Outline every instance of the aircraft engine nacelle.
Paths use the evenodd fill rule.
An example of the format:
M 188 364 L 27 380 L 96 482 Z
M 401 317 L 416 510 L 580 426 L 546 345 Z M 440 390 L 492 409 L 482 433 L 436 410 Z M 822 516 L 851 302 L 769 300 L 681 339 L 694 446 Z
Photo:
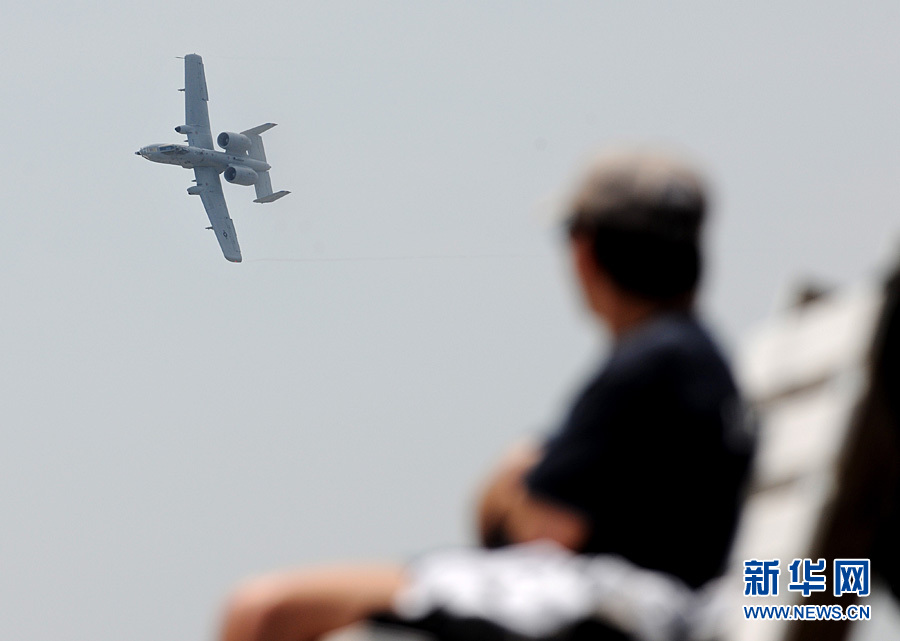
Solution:
M 223 175 L 226 181 L 230 183 L 248 186 L 256 183 L 258 179 L 258 173 L 248 167 L 230 166 L 224 171 Z
M 250 149 L 251 145 L 250 138 L 242 134 L 230 132 L 221 132 L 217 138 L 217 144 L 223 149 L 230 153 L 237 154 L 242 154 Z

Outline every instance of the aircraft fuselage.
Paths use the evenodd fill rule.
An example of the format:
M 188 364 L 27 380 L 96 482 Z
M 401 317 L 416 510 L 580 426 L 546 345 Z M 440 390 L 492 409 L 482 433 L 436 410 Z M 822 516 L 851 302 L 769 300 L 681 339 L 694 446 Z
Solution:
M 231 166 L 243 166 L 260 173 L 268 170 L 272 167 L 268 163 L 245 156 L 238 156 L 215 150 L 177 144 L 156 144 L 143 147 L 136 153 L 146 159 L 155 162 L 166 164 L 178 165 L 185 168 L 206 167 L 211 167 L 221 173 Z

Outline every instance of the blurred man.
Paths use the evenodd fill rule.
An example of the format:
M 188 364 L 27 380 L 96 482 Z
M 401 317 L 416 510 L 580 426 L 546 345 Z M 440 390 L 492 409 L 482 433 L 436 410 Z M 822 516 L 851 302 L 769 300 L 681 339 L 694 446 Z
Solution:
M 558 430 L 542 444 L 516 446 L 489 480 L 479 502 L 478 521 L 484 545 L 491 548 L 546 539 L 576 553 L 622 557 L 635 567 L 651 570 L 696 589 L 721 570 L 732 535 L 749 454 L 748 441 L 741 426 L 737 392 L 724 358 L 694 313 L 694 300 L 701 273 L 701 232 L 706 210 L 706 196 L 698 176 L 683 163 L 661 155 L 636 151 L 605 154 L 590 168 L 574 195 L 565 223 L 575 276 L 590 311 L 606 325 L 615 343 L 609 360 L 582 390 Z M 399 598 L 418 589 L 414 574 L 400 566 L 355 566 L 291 572 L 262 577 L 239 588 L 229 606 L 223 632 L 223 641 L 305 641 L 373 614 L 396 612 Z

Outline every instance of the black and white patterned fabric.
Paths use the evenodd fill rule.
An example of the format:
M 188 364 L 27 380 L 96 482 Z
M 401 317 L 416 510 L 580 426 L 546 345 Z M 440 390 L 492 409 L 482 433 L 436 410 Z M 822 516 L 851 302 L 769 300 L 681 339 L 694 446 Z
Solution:
M 684 638 L 696 603 L 696 596 L 683 582 L 669 575 L 640 568 L 620 557 L 576 555 L 552 543 L 542 542 L 493 550 L 475 549 L 452 549 L 427 554 L 410 565 L 410 584 L 397 596 L 394 609 L 399 621 L 419 621 L 436 613 L 460 619 L 488 622 L 510 632 L 510 636 L 536 639 L 562 636 L 564 632 L 587 621 L 598 621 L 637 641 L 677 641 Z

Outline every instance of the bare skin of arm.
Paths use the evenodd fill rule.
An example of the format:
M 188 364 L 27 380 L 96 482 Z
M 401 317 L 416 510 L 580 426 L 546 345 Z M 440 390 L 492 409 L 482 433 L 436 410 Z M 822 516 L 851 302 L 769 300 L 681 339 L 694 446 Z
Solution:
M 524 477 L 541 458 L 541 449 L 532 442 L 522 442 L 513 447 L 500 462 L 484 487 L 479 501 L 477 514 L 479 534 L 483 543 L 490 546 L 501 541 L 508 543 L 521 543 L 542 539 L 550 539 L 569 549 L 576 551 L 583 547 L 589 532 L 589 524 L 586 518 L 575 510 L 532 495 L 525 484 Z
M 405 571 L 398 565 L 359 565 L 352 565 L 290 571 L 263 576 L 246 582 L 235 591 L 227 605 L 220 637 L 221 641 L 313 641 L 334 630 L 358 622 L 376 613 L 391 612 L 395 595 L 407 582 Z
M 227 605 L 220 641 L 314 641 L 329 632 L 365 619 L 374 614 L 392 611 L 395 597 L 409 579 L 400 565 L 364 565 L 360 564 L 290 571 L 263 576 L 246 582 L 237 589 Z M 588 536 L 587 520 L 576 512 L 530 495 L 524 483 L 524 476 L 540 458 L 540 448 L 524 443 L 513 447 L 490 476 L 480 497 L 477 516 L 482 538 L 486 539 L 498 532 L 504 541 L 514 543 L 550 539 L 570 549 L 578 550 Z

